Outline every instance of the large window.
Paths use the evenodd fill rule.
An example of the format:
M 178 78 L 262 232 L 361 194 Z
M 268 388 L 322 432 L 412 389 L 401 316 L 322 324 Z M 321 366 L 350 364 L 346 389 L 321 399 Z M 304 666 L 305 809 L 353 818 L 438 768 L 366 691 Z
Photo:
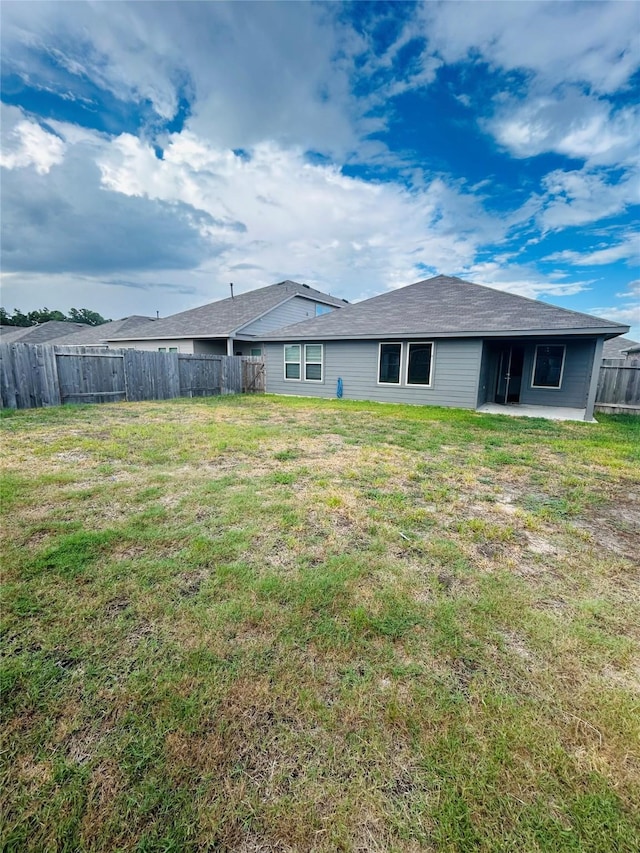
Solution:
M 408 343 L 407 372 L 407 385 L 430 386 L 431 384 L 433 343 L 418 342 L 418 343 Z
M 565 352 L 565 345 L 538 345 L 536 348 L 533 371 L 532 387 L 547 388 L 554 388 L 558 389 L 561 387 L 564 364 Z
M 330 306 L 318 303 L 316 303 L 315 308 L 315 315 L 320 316 L 327 313 L 329 313 L 333 310 Z
M 322 373 L 323 367 L 322 363 L 323 355 L 323 348 L 322 344 L 308 344 L 304 346 L 305 366 L 305 380 L 314 381 L 322 381 L 323 378 Z
M 299 380 L 301 377 L 301 345 L 297 344 L 293 345 L 285 345 L 284 350 L 284 368 L 285 366 L 284 378 L 291 380 Z
M 400 384 L 400 370 L 402 347 L 402 343 L 381 343 L 379 350 L 379 369 L 378 382 L 386 384 Z

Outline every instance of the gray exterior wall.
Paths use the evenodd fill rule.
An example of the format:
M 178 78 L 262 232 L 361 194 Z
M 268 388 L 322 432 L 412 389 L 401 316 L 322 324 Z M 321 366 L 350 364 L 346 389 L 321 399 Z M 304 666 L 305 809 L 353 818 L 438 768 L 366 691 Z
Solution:
M 217 355 L 227 355 L 227 343 L 226 338 L 222 340 L 193 340 L 193 353 L 197 354 L 202 353 Z
M 497 348 L 501 345 L 522 346 L 524 351 L 523 368 L 519 402 L 523 404 L 583 408 L 587 406 L 591 379 L 593 374 L 596 338 L 583 338 L 498 339 L 485 339 L 480 374 L 480 380 L 478 390 L 478 405 L 488 402 L 494 402 L 495 398 L 498 364 Z M 532 388 L 535 353 L 537 344 L 565 345 L 565 358 L 561 388 Z
M 406 386 L 407 341 L 402 341 L 401 384 L 378 384 L 379 341 L 323 341 L 324 353 L 324 374 L 322 382 L 284 379 L 284 343 L 268 343 L 263 346 L 266 369 L 266 389 L 268 393 L 302 396 L 335 398 L 338 376 L 343 380 L 343 397 L 348 399 L 472 408 L 494 400 L 498 362 L 494 347 L 500 343 L 524 346 L 524 359 L 520 398 L 521 404 L 583 408 L 587 407 L 596 351 L 596 338 L 500 339 L 434 339 L 432 379 L 432 388 Z M 532 388 L 535 351 L 538 344 L 562 344 L 566 347 L 561 389 Z
M 251 342 L 235 339 L 233 345 L 234 355 L 239 354 L 243 356 L 251 356 L 251 349 L 257 349 L 261 350 L 260 356 L 264 351 L 264 344 L 259 340 Z
M 166 340 L 158 339 L 136 339 L 112 341 L 108 344 L 109 348 L 116 349 L 127 348 L 131 348 L 144 351 L 157 351 L 162 347 L 168 349 L 170 347 L 177 347 L 179 353 L 192 354 L 194 351 L 194 341 L 190 339 L 181 338 L 179 339 Z
M 336 396 L 337 378 L 343 378 L 344 399 L 371 400 L 385 402 L 448 406 L 472 409 L 476 407 L 479 374 L 482 352 L 482 339 L 446 339 L 434 341 L 432 380 L 431 389 L 405 385 L 407 350 L 406 341 L 402 351 L 401 380 L 400 385 L 378 384 L 379 341 L 344 341 L 324 342 L 324 377 L 322 382 L 284 380 L 284 343 L 265 343 L 266 387 L 267 393 L 332 398 Z
M 316 304 L 325 305 L 314 300 L 304 298 L 300 296 L 295 296 L 284 304 L 276 307 L 265 315 L 242 328 L 242 334 L 260 335 L 299 322 L 316 317 Z M 335 310 L 332 306 L 325 306 Z
M 561 387 L 557 389 L 532 387 L 535 350 L 536 343 L 532 343 L 526 346 L 524 355 L 523 376 L 520 399 L 521 403 L 530 405 L 557 406 L 582 408 L 586 407 L 594 362 L 596 339 L 579 340 L 563 339 L 546 339 L 540 344 L 562 344 L 566 345 L 564 366 Z

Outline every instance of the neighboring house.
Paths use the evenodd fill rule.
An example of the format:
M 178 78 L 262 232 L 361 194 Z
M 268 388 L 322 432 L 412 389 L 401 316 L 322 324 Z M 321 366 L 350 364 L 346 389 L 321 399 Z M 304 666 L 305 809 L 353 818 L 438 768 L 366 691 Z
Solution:
M 80 331 L 87 327 L 81 324 L 63 321 L 47 321 L 38 325 L 25 327 L 5 326 L 0 327 L 0 343 L 12 343 L 17 342 L 34 344 L 43 343 L 53 343 L 63 336 L 67 336 Z
M 109 346 L 114 347 L 132 347 L 137 349 L 177 351 L 183 353 L 204 353 L 236 355 L 263 355 L 262 339 L 265 334 L 275 329 L 330 312 L 337 308 L 344 308 L 346 301 L 315 290 L 306 285 L 289 280 L 214 302 L 158 320 L 136 330 L 136 335 L 109 335 Z
M 622 359 L 626 358 L 628 354 L 633 354 L 633 350 L 640 351 L 640 343 L 625 337 L 618 337 L 604 342 L 602 357 L 608 359 Z
M 137 315 L 132 316 L 94 326 L 83 324 L 73 332 L 50 341 L 56 345 L 75 346 L 94 346 L 107 347 L 107 338 L 113 335 L 129 334 L 143 326 L 156 322 L 153 318 Z
M 334 398 L 339 385 L 345 398 L 477 409 L 487 404 L 520 404 L 522 412 L 527 407 L 556 407 L 573 410 L 572 416 L 592 420 L 603 341 L 629 331 L 627 326 L 447 276 L 438 276 L 347 307 L 332 314 L 265 334 L 266 390 L 272 393 Z

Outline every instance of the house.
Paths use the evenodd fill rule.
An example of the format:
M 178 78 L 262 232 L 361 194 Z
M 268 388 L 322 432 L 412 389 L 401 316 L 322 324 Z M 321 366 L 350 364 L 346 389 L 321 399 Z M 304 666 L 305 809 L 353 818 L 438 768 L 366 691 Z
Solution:
M 87 346 L 108 347 L 107 338 L 113 335 L 130 334 L 141 327 L 157 321 L 153 318 L 140 315 L 133 315 L 119 320 L 111 321 L 97 326 L 81 325 L 71 333 L 52 340 L 52 344 L 68 346 Z
M 468 408 L 592 420 L 603 341 L 629 331 L 627 326 L 447 276 L 437 276 L 347 307 L 335 313 L 265 334 L 266 389 L 270 393 L 323 397 L 335 397 L 339 388 L 344 398 Z
M 288 280 L 214 302 L 161 319 L 137 329 L 135 334 L 108 335 L 110 347 L 132 347 L 137 349 L 236 355 L 262 355 L 262 338 L 264 334 L 278 328 L 322 315 L 345 306 L 346 301 L 313 289 L 307 285 Z
M 57 339 L 80 331 L 86 327 L 82 324 L 51 320 L 32 326 L 21 327 L 11 326 L 2 326 L 0 333 L 0 342 L 9 344 L 17 342 L 35 344 L 57 342 Z
M 631 339 L 624 337 L 619 337 L 605 341 L 603 348 L 602 359 L 622 359 L 626 358 L 630 355 L 640 352 L 640 343 Z
M 34 326 L 24 327 L 0 326 L 0 342 L 9 344 L 16 342 L 34 344 L 43 343 L 61 345 L 88 346 L 107 346 L 105 339 L 107 330 L 110 334 L 129 332 L 141 325 L 151 322 L 152 318 L 136 315 L 107 323 L 98 326 L 94 326 L 66 321 L 48 321 Z

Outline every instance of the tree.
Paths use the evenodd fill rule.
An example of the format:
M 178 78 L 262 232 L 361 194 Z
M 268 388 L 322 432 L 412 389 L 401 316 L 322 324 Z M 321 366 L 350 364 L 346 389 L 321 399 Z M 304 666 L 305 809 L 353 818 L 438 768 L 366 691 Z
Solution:
M 45 308 L 31 311 L 25 314 L 16 308 L 11 315 L 5 308 L 0 308 L 0 321 L 1 325 L 24 327 L 34 326 L 49 321 L 71 322 L 94 326 L 98 326 L 111 321 L 104 318 L 98 313 L 85 308 L 78 309 L 74 308 L 70 309 L 69 316 L 58 310 L 52 310 Z
M 111 321 L 104 318 L 98 313 L 85 308 L 78 309 L 70 308 L 68 319 L 73 322 L 80 323 L 92 326 L 98 326 Z
M 67 321 L 68 318 L 61 311 L 55 310 L 52 311 L 45 307 L 45 308 L 28 312 L 27 316 L 29 319 L 31 325 L 37 325 L 49 321 Z

